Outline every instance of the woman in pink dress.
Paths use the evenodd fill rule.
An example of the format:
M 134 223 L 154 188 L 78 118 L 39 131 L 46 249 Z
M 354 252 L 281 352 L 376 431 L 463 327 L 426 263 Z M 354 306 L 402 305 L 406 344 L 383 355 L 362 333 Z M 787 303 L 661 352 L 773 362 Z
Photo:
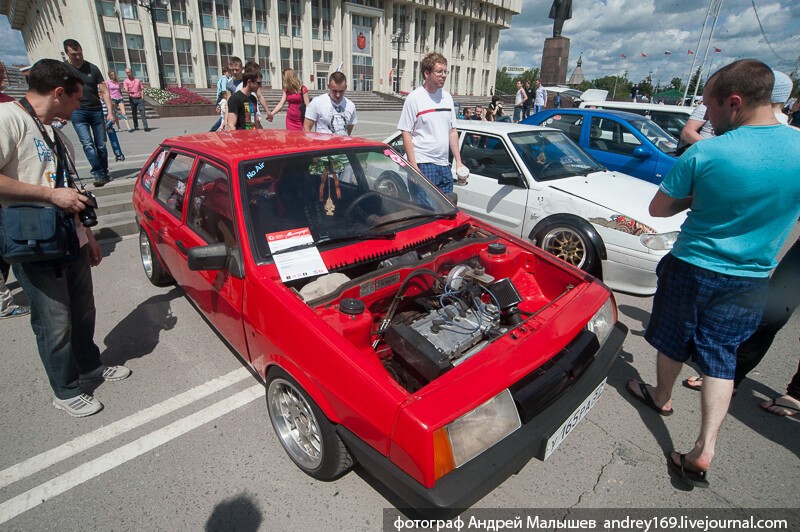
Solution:
M 113 106 L 115 107 L 114 112 L 114 122 L 117 129 L 120 130 L 119 123 L 120 117 L 125 123 L 125 125 L 129 132 L 133 131 L 127 120 L 123 98 L 121 91 L 121 84 L 118 79 L 116 72 L 113 70 L 109 70 L 108 73 L 109 78 L 106 83 Z
M 300 105 L 307 106 L 310 102 L 308 90 L 300 81 L 293 70 L 288 68 L 283 70 L 283 83 L 284 89 L 283 94 L 280 100 L 268 115 L 268 120 L 271 120 L 283 107 L 288 101 L 288 107 L 286 115 L 286 129 L 292 131 L 302 131 L 303 127 L 303 114 L 300 109 Z

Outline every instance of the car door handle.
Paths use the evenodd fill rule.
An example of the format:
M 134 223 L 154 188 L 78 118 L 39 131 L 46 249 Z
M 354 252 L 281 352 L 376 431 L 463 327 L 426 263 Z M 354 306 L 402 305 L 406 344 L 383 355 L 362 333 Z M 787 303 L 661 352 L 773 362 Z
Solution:
M 176 240 L 175 242 L 176 246 L 182 253 L 186 254 L 188 253 L 188 249 L 185 244 L 181 241 L 180 240 Z
M 154 216 L 149 210 L 145 210 L 143 214 L 149 220 L 154 220 Z

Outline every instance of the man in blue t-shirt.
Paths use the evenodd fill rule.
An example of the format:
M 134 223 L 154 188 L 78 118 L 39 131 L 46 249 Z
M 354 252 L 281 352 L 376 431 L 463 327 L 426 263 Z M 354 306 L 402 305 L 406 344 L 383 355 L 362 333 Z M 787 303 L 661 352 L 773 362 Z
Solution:
M 717 136 L 689 147 L 664 180 L 649 206 L 651 215 L 666 217 L 690 209 L 673 249 L 658 265 L 658 286 L 645 339 L 657 349 L 657 386 L 633 380 L 628 383 L 628 392 L 661 415 L 671 415 L 672 389 L 685 361 L 693 359 L 704 375 L 701 397 L 701 430 L 693 448 L 686 454 L 672 452 L 666 461 L 683 482 L 696 487 L 707 487 L 706 473 L 714 456 L 716 439 L 732 396 L 737 347 L 753 333 L 761 318 L 770 272 L 775 266 L 777 254 L 800 214 L 800 158 L 800 132 L 777 123 L 769 102 L 775 77 L 769 66 L 746 58 L 722 68 L 708 80 L 704 93 L 707 115 Z

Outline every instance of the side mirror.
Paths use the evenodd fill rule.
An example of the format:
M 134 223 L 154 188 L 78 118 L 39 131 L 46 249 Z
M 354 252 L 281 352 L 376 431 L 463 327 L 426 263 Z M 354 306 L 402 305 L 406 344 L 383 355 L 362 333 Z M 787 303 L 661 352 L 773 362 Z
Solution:
M 505 172 L 507 173 L 502 173 L 497 182 L 501 185 L 524 186 L 521 175 L 517 172 Z
M 210 245 L 193 247 L 187 252 L 189 269 L 193 271 L 220 270 L 225 268 L 228 260 L 229 253 L 227 247 L 224 243 L 218 243 Z
M 651 158 L 652 154 L 642 146 L 638 146 L 634 149 L 633 153 L 633 157 L 641 159 L 646 159 Z
M 445 195 L 451 203 L 455 206 L 457 206 L 458 202 L 458 196 L 456 192 L 448 192 L 450 193 L 445 193 Z

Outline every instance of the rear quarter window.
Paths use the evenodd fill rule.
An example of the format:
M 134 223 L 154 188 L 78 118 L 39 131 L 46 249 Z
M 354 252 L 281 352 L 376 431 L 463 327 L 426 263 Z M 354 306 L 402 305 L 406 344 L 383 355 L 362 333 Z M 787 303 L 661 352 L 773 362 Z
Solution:
M 162 149 L 151 161 L 149 165 L 144 169 L 140 181 L 141 186 L 149 193 L 151 193 L 154 185 L 166 160 L 167 153 L 168 149 Z
M 160 177 L 157 181 L 156 190 L 156 195 L 159 201 L 173 214 L 177 217 L 181 219 L 184 208 L 184 201 L 187 185 L 195 159 L 195 158 L 184 154 L 172 153 L 167 157 L 167 161 Z

